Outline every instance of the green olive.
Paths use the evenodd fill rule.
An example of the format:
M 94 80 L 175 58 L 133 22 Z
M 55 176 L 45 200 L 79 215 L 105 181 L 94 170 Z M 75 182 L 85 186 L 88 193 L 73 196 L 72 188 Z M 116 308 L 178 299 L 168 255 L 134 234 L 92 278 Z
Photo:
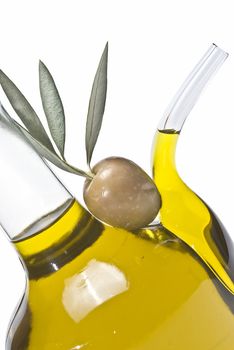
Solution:
M 152 179 L 137 165 L 133 162 L 127 159 L 119 157 L 111 157 L 103 160 L 96 164 L 92 170 L 94 176 L 92 180 L 86 179 L 84 186 L 84 200 L 88 208 L 93 215 L 102 221 L 113 226 L 133 230 L 144 227 L 154 220 L 161 206 L 161 198 L 156 186 Z

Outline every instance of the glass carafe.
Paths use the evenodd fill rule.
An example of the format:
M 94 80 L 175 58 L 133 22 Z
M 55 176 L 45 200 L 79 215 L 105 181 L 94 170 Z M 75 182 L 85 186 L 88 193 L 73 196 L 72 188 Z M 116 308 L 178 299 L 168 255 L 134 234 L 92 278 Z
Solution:
M 162 206 L 159 219 L 148 227 L 132 232 L 106 225 L 94 218 L 64 187 L 24 137 L 16 126 L 12 124 L 6 111 L 1 106 L 0 123 L 0 157 L 2 166 L 0 174 L 0 191 L 2 203 L 0 210 L 0 222 L 15 247 L 26 273 L 27 281 L 24 294 L 9 327 L 6 343 L 6 350 L 105 350 L 149 350 L 156 349 L 165 350 L 210 349 L 231 350 L 234 345 L 234 320 L 233 255 L 232 242 L 216 215 L 181 180 L 176 170 L 174 158 L 176 143 L 184 121 L 203 88 L 228 55 L 213 44 L 182 86 L 160 124 L 156 137 L 153 155 L 154 163 L 154 177 L 162 197 Z

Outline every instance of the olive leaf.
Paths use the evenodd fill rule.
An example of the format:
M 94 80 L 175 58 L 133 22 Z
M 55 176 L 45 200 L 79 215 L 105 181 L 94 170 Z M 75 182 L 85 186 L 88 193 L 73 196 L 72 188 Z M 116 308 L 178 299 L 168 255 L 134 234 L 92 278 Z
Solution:
M 25 126 L 34 138 L 36 139 L 46 147 L 52 152 L 55 153 L 53 146 L 41 122 L 36 113 L 30 104 L 25 97 L 21 92 L 16 86 L 2 70 L 0 70 L 0 83 L 7 97 L 13 108 Z
M 21 131 L 27 139 L 32 145 L 34 147 L 41 157 L 45 158 L 58 167 L 68 172 L 85 177 L 92 177 L 84 171 L 73 166 L 64 161 L 59 157 L 44 146 L 30 135 L 27 130 L 23 128 L 16 122 L 15 123 L 17 124 Z
M 55 154 L 48 149 L 42 144 L 34 138 L 32 136 L 29 132 L 13 119 L 8 113 L 2 105 L 0 105 L 1 109 L 1 113 L 4 114 L 5 118 L 12 124 L 20 130 L 28 141 L 35 149 L 40 156 L 46 159 L 61 169 L 74 174 L 82 176 L 91 178 L 92 176 L 86 172 L 75 167 L 69 164 L 61 159 Z
M 58 91 L 53 78 L 51 74 L 45 64 L 41 61 L 39 61 L 39 71 L 40 91 L 43 108 L 47 119 L 49 128 L 53 139 L 60 153 L 64 158 L 65 134 L 65 118 L 63 105 Z
M 106 97 L 107 87 L 107 73 L 108 51 L 108 43 L 107 43 L 103 52 L 94 80 L 93 84 L 90 98 L 87 118 L 86 125 L 86 140 L 85 138 L 86 146 L 86 152 L 87 162 L 90 167 L 90 164 L 93 152 L 101 127 L 104 112 L 105 108 Z

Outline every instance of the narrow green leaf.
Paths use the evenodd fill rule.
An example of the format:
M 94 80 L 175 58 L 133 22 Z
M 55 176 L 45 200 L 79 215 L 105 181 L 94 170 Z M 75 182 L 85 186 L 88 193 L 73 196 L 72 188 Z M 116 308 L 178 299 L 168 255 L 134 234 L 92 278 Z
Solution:
M 86 125 L 86 150 L 87 162 L 90 167 L 90 163 L 95 145 L 101 128 L 103 116 L 105 108 L 106 97 L 107 87 L 107 74 L 108 52 L 108 43 L 107 43 L 103 52 L 94 80 L 93 84 L 90 98 L 87 118 Z
M 87 173 L 77 168 L 72 166 L 65 162 L 55 154 L 49 150 L 32 137 L 27 131 L 27 130 L 18 125 L 19 126 L 21 131 L 28 140 L 36 150 L 39 154 L 41 157 L 45 158 L 58 167 L 68 172 L 78 175 L 82 176 L 87 177 Z
M 21 92 L 16 86 L 2 70 L 0 70 L 0 83 L 7 97 L 13 108 L 18 115 L 21 120 L 32 136 L 49 149 L 55 153 L 53 146 L 41 122 L 36 113 L 30 104 L 25 97 Z
M 65 135 L 65 118 L 63 105 L 58 91 L 53 78 L 51 74 L 48 69 L 41 60 L 39 63 L 39 69 L 40 91 L 43 108 L 46 116 L 51 134 L 62 156 L 64 157 Z
M 91 177 L 89 174 L 84 171 L 70 165 L 61 159 L 55 154 L 48 149 L 38 141 L 30 135 L 30 133 L 19 124 L 12 118 L 10 116 L 4 108 L 4 107 L 0 105 L 0 113 L 4 113 L 4 117 L 7 118 L 8 121 L 13 124 L 22 132 L 25 137 L 33 147 L 39 154 L 42 157 L 46 159 L 61 169 L 74 174 L 86 177 Z

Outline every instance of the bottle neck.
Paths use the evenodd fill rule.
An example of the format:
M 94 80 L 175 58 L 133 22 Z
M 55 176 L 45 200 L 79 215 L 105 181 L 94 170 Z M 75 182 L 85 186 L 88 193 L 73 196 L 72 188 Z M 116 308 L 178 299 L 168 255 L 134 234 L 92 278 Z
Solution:
M 79 255 L 87 248 L 91 246 L 100 236 L 104 229 L 103 225 L 98 221 L 76 201 L 74 200 L 63 214 L 51 225 L 45 228 L 41 231 L 29 237 L 13 242 L 28 275 L 31 280 L 49 276 L 71 261 Z
M 4 109 L 0 106 L 0 162 L 1 166 L 0 177 L 0 196 L 1 200 L 0 213 L 0 224 L 11 239 L 14 240 L 18 236 L 22 238 L 25 235 L 29 236 L 49 225 L 57 219 L 61 214 L 71 203 L 73 198 L 54 174 L 47 165 L 28 142 L 18 128 L 10 122 Z

